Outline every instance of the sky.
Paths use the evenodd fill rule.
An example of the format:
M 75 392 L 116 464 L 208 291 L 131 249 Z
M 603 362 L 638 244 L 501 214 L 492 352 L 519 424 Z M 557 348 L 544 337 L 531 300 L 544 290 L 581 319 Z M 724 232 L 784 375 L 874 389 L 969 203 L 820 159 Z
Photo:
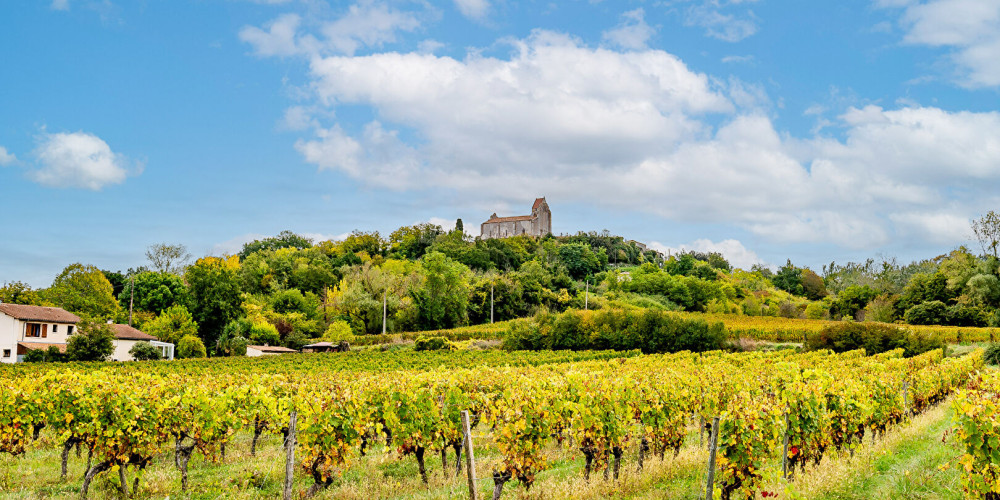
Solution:
M 556 234 L 606 230 L 666 251 L 720 251 L 737 266 L 797 264 L 820 271 L 824 264 L 894 257 L 903 262 L 931 258 L 965 244 L 978 252 L 968 221 L 1000 206 L 1000 0 L 890 0 L 806 2 L 800 0 L 532 1 L 495 0 L 330 2 L 319 0 L 38 0 L 0 4 L 0 283 L 20 280 L 44 288 L 66 266 L 77 261 L 116 271 L 144 265 L 146 247 L 157 243 L 184 244 L 195 257 L 238 252 L 244 242 L 289 230 L 320 240 L 340 238 L 354 230 L 388 233 L 401 226 L 430 221 L 448 227 L 459 217 L 473 237 L 490 214 L 525 215 L 536 197 L 547 197 Z

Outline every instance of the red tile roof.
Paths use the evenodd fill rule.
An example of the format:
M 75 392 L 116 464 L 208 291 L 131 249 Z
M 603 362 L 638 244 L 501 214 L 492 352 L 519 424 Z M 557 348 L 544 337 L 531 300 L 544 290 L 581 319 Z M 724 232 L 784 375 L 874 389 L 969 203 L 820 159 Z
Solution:
M 17 345 L 26 349 L 31 350 L 46 350 L 52 346 L 56 346 L 60 352 L 64 353 L 66 352 L 67 344 L 63 343 L 55 343 L 33 342 L 18 342 Z
M 70 324 L 74 324 L 80 321 L 79 317 L 61 308 L 55 307 L 48 307 L 0 303 L 0 312 L 19 320 Z
M 536 198 L 533 204 L 532 208 L 533 212 L 534 210 L 538 209 L 545 200 L 544 198 Z
M 152 341 L 157 341 L 158 339 L 126 324 L 111 324 L 110 326 L 114 334 L 116 339 L 125 340 Z
M 255 349 L 262 352 L 269 353 L 297 353 L 298 351 L 289 348 L 278 346 L 268 346 L 248 345 L 247 348 Z

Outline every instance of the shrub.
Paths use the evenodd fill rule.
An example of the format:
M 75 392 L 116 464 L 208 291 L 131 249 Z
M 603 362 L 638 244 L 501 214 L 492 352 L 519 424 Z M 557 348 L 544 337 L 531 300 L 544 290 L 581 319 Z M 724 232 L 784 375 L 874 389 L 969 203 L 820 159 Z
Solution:
M 985 364 L 992 365 L 1000 365 L 1000 343 L 992 343 L 988 345 L 983 354 L 983 360 Z
M 344 341 L 351 343 L 355 343 L 355 336 L 352 331 L 350 324 L 343 320 L 336 320 L 329 325 L 323 337 L 323 340 L 333 343 L 337 343 Z
M 114 335 L 110 326 L 106 323 L 98 321 L 82 320 L 77 327 L 77 333 L 69 338 L 66 350 L 67 357 L 71 360 L 78 361 L 99 361 L 107 359 L 114 351 Z
M 128 351 L 135 361 L 161 360 L 161 353 L 159 349 L 153 346 L 149 342 L 141 341 L 143 342 L 138 342 Z
M 177 357 L 182 358 L 202 358 L 207 356 L 206 349 L 201 339 L 193 335 L 187 335 L 180 339 L 177 345 L 176 350 Z
M 818 301 L 810 303 L 806 308 L 805 313 L 807 319 L 826 319 L 829 315 L 829 308 L 825 303 Z
M 419 351 L 448 350 L 456 350 L 457 346 L 450 342 L 445 337 L 435 336 L 430 337 L 420 336 L 415 341 L 414 350 Z
M 698 352 L 726 348 L 727 335 L 722 322 L 710 323 L 700 319 L 690 319 L 656 310 L 617 310 L 609 309 L 596 312 L 572 310 L 556 315 L 541 313 L 529 320 L 512 322 L 502 344 L 505 350 L 517 350 L 568 349 L 575 350 L 598 349 L 631 350 L 638 349 L 646 353 L 675 352 L 686 350 Z
M 806 348 L 810 350 L 829 349 L 835 352 L 844 352 L 863 348 L 868 355 L 884 352 L 900 348 L 904 349 L 904 356 L 909 357 L 931 350 L 943 348 L 945 344 L 940 338 L 930 333 L 921 334 L 892 325 L 877 323 L 866 323 L 846 322 L 841 324 L 833 325 L 825 328 L 815 335 L 809 336 L 806 342 Z
M 947 324 L 949 319 L 948 308 L 942 301 L 934 300 L 915 305 L 906 310 L 904 317 L 906 323 L 916 325 L 936 325 Z
M 253 323 L 247 334 L 248 340 L 255 345 L 279 345 L 281 337 L 276 327 L 270 323 L 264 322 Z

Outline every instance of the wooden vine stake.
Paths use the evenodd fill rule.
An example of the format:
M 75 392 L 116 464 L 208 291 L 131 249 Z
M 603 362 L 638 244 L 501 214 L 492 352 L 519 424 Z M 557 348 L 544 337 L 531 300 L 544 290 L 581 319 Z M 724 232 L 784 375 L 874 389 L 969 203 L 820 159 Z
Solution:
M 784 417 L 785 425 L 785 431 L 782 458 L 782 475 L 783 479 L 788 479 L 788 457 L 789 445 L 791 430 L 789 427 L 789 415 L 787 411 Z
M 713 500 L 714 484 L 714 478 L 716 466 L 716 457 L 718 441 L 719 417 L 713 417 L 712 431 L 710 437 L 710 452 L 707 483 L 706 486 L 706 500 Z
M 297 412 L 293 410 L 290 415 L 289 429 L 285 444 L 286 452 L 286 459 L 283 500 L 291 500 L 293 489 L 293 482 L 295 459 L 296 433 Z
M 469 419 L 469 415 L 468 411 L 462 411 L 461 414 L 464 450 L 466 457 L 466 466 L 470 500 L 477 500 L 477 495 L 475 469 L 475 463 L 473 453 L 473 447 Z

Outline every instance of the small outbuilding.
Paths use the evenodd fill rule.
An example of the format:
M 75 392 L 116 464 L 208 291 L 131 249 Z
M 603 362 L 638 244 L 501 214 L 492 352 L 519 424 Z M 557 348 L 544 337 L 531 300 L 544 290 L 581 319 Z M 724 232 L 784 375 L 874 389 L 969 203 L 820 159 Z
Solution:
M 324 342 L 320 342 L 304 346 L 303 348 L 303 352 L 308 353 L 335 352 L 346 352 L 350 351 L 350 346 L 348 342 L 344 341 L 338 343 Z
M 247 347 L 246 356 L 251 357 L 271 356 L 275 355 L 297 353 L 298 351 L 289 348 L 278 346 L 270 346 L 248 345 Z

